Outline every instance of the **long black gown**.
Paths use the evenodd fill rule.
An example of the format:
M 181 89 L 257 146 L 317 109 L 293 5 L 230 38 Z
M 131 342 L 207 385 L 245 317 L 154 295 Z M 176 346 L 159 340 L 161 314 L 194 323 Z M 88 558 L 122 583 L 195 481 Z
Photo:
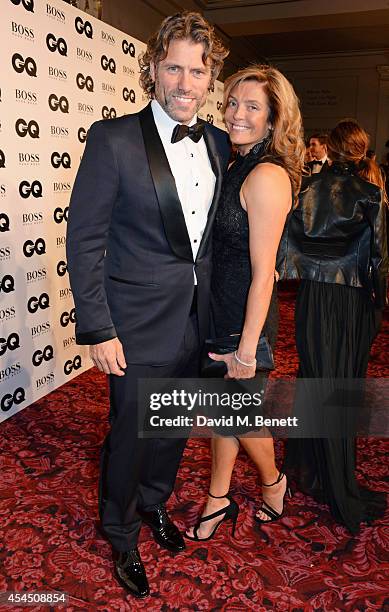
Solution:
M 377 332 L 376 313 L 368 294 L 362 289 L 338 284 L 301 280 L 296 303 L 296 344 L 299 357 L 299 377 L 307 379 L 340 379 L 365 378 L 371 346 Z M 357 533 L 361 522 L 369 522 L 383 515 L 385 508 L 385 495 L 362 488 L 357 483 L 355 473 L 355 438 L 351 435 L 346 437 L 299 439 L 288 440 L 285 467 L 288 476 L 296 481 L 298 488 L 320 501 L 328 504 L 335 519 L 346 526 L 351 533 Z M 314 412 L 320 404 L 320 398 L 313 397 L 311 407 Z M 347 405 L 343 414 L 347 414 Z M 353 417 L 349 411 L 348 418 Z

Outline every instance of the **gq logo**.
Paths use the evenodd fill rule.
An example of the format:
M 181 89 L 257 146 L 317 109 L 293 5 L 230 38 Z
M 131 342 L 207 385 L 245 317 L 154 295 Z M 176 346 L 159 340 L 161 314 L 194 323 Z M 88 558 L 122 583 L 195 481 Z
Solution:
M 80 355 L 76 355 L 73 360 L 67 360 L 64 365 L 64 371 L 65 375 L 69 375 L 71 374 L 73 370 L 78 370 L 81 366 L 82 364 Z
M 117 114 L 116 113 L 116 109 L 112 107 L 112 108 L 109 109 L 107 106 L 103 106 L 102 109 L 102 117 L 105 119 L 111 118 L 110 119 L 116 118 Z
M 124 39 L 122 42 L 122 49 L 124 54 L 128 54 L 132 57 L 135 57 L 135 47 L 133 43 L 128 43 L 128 41 Z
M 67 273 L 67 265 L 65 261 L 59 261 L 57 265 L 57 272 L 58 276 L 62 277 L 63 276 Z
M 84 143 L 86 140 L 87 135 L 87 131 L 82 127 L 81 126 L 78 130 L 78 140 L 82 143 Z
M 61 154 L 57 152 L 53 152 L 51 156 L 51 163 L 53 167 L 57 169 L 61 166 L 66 169 L 70 169 L 71 167 L 71 159 L 69 153 L 65 152 L 61 155 Z
M 67 50 L 68 50 L 66 41 L 62 37 L 56 38 L 53 33 L 49 33 L 46 38 L 46 44 L 49 51 L 53 52 L 58 51 L 59 54 L 63 56 L 67 56 Z
M 0 168 L 4 168 L 6 167 L 5 162 L 5 154 L 0 148 Z
M 1 279 L 0 280 L 0 291 L 2 291 L 5 293 L 9 293 L 15 290 L 14 278 L 10 275 L 6 275 Z
M 115 75 L 116 71 L 116 64 L 114 59 L 112 58 L 108 59 L 106 55 L 102 55 L 101 60 L 101 65 L 104 71 L 108 70 Z
M 12 65 L 15 71 L 20 74 L 24 71 L 31 77 L 37 77 L 37 67 L 36 63 L 34 59 L 30 57 L 28 57 L 24 60 L 23 56 L 19 53 L 15 53 L 12 57 Z
M 89 76 L 84 77 L 83 73 L 78 73 L 76 77 L 76 83 L 79 89 L 84 89 L 85 87 L 87 91 L 92 92 L 93 92 L 94 83 L 92 78 L 93 77 Z
M 47 362 L 54 358 L 54 351 L 52 345 L 48 345 L 42 350 L 38 350 L 33 353 L 32 358 L 32 364 L 36 367 L 40 366 L 45 360 Z
M 28 300 L 27 305 L 27 310 L 32 314 L 36 313 L 40 309 L 45 310 L 50 306 L 49 295 L 44 292 L 39 297 L 33 296 Z
M 32 138 L 39 138 L 39 127 L 38 123 L 34 120 L 32 120 L 27 123 L 24 119 L 21 118 L 16 121 L 15 125 L 15 129 L 18 136 L 24 137 L 28 134 Z
M 58 110 L 58 108 L 64 113 L 68 113 L 69 111 L 69 104 L 68 100 L 65 96 L 57 97 L 56 94 L 51 94 L 48 99 L 48 103 L 51 110 L 56 111 Z
M 66 327 L 70 322 L 73 323 L 76 321 L 75 308 L 74 308 L 69 312 L 66 311 L 61 314 L 60 319 L 60 323 L 62 327 Z
M 80 34 L 85 34 L 85 36 L 91 39 L 93 38 L 93 29 L 91 23 L 88 21 L 83 21 L 81 17 L 78 16 L 75 20 L 75 27 L 76 31 Z
M 214 116 L 211 114 L 207 114 L 207 118 L 206 119 L 208 123 L 213 124 L 214 120 Z
M 33 181 L 31 184 L 25 180 L 20 183 L 19 188 L 19 193 L 22 198 L 27 199 L 31 195 L 36 198 L 42 197 L 42 184 L 37 180 Z
M 221 101 L 217 101 L 217 109 L 218 111 L 222 108 L 223 104 Z
M 26 257 L 32 257 L 34 254 L 41 255 L 46 253 L 46 246 L 45 242 L 43 238 L 38 238 L 35 242 L 31 240 L 26 241 L 23 246 L 23 252 Z
M 0 213 L 0 232 L 3 232 L 10 231 L 10 224 L 8 215 L 5 213 Z
M 13 393 L 14 394 L 9 393 L 3 396 L 0 402 L 0 407 L 2 411 L 6 412 L 10 410 L 13 405 L 20 405 L 25 399 L 25 391 L 22 387 L 18 387 Z
M 132 89 L 129 91 L 126 86 L 123 90 L 123 97 L 125 101 L 131 100 L 130 101 L 131 103 L 135 103 L 136 98 L 135 91 Z
M 63 220 L 68 221 L 68 216 L 69 206 L 68 206 L 63 209 L 61 207 L 57 207 L 54 211 L 53 218 L 54 216 L 54 221 L 58 224 L 60 224 Z
M 18 349 L 16 348 L 20 348 L 20 344 L 19 335 L 15 332 L 16 333 L 12 333 L 7 337 L 9 338 L 0 338 L 0 356 L 4 355 L 8 349 L 9 350 L 12 351 Z
M 34 0 L 11 0 L 12 4 L 13 4 L 16 6 L 22 4 L 25 9 L 26 10 L 30 12 L 34 12 Z

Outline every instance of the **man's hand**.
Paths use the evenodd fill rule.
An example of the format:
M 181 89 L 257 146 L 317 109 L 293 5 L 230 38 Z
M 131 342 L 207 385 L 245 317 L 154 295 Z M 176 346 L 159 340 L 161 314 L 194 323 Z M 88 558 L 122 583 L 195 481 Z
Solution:
M 127 366 L 125 359 L 122 345 L 118 338 L 114 338 L 107 341 L 94 345 L 90 345 L 90 357 L 97 368 L 102 372 L 119 376 L 125 376 L 123 371 Z

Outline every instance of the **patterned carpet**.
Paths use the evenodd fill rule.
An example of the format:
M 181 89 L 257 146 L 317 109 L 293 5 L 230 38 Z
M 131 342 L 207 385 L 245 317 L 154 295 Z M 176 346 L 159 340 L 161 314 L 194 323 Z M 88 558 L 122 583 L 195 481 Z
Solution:
M 189 543 L 184 553 L 174 556 L 155 545 L 148 528 L 142 528 L 140 550 L 147 569 L 152 595 L 149 599 L 139 602 L 128 596 L 113 578 L 110 548 L 98 530 L 96 489 L 99 448 L 107 428 L 107 391 L 104 377 L 92 369 L 2 424 L 0 467 L 0 590 L 65 592 L 70 595 L 66 610 L 115 611 L 234 611 L 352 611 L 389 610 L 389 572 L 384 560 L 389 558 L 389 524 L 383 520 L 361 530 L 357 537 L 351 537 L 345 529 L 333 522 L 326 508 L 297 492 L 287 504 L 285 517 L 279 522 L 260 528 L 254 524 L 253 517 L 260 500 L 256 471 L 243 453 L 239 455 L 232 483 L 232 493 L 240 506 L 236 539 L 232 538 L 227 527 L 223 525 L 214 541 L 206 543 Z M 186 450 L 169 508 L 180 529 L 192 524 L 201 510 L 209 479 L 210 467 L 208 444 L 206 440 L 190 440 Z M 377 490 L 387 491 L 387 440 L 361 439 L 358 444 L 359 480 Z M 277 355 L 277 376 L 295 376 L 297 365 L 293 335 L 294 290 L 291 286 L 280 291 L 281 322 Z M 370 376 L 387 376 L 388 334 L 389 323 L 387 319 L 374 347 L 369 372 Z M 25 608 L 0 606 L 0 610 L 21 610 Z M 282 456 L 282 442 L 277 442 L 277 455 Z M 37 605 L 28 610 L 49 609 Z

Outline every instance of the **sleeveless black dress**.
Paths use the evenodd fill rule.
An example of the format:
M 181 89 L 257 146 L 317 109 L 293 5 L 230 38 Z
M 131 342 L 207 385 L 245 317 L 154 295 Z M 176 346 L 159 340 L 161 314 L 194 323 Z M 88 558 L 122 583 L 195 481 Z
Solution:
M 216 215 L 213 231 L 213 269 L 211 291 L 211 308 L 213 331 L 213 336 L 220 337 L 241 333 L 245 318 L 246 306 L 251 280 L 251 269 L 249 247 L 249 233 L 248 216 L 240 203 L 240 192 L 242 184 L 250 172 L 256 165 L 265 161 L 280 164 L 275 160 L 264 155 L 265 141 L 254 146 L 247 155 L 242 156 L 238 154 L 236 160 L 229 168 L 224 178 L 219 206 Z M 276 341 L 278 326 L 278 311 L 276 287 L 275 284 L 263 332 L 267 335 L 273 350 Z

